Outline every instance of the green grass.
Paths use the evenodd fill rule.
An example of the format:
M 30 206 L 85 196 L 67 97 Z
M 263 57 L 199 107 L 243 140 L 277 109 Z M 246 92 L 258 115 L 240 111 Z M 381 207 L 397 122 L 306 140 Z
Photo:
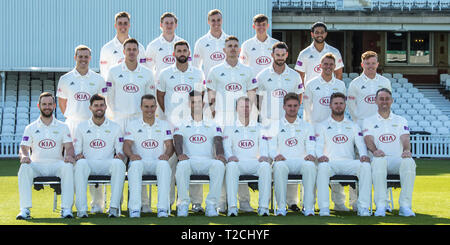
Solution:
M 179 218 L 173 215 L 177 212 L 172 211 L 172 217 L 165 219 L 158 219 L 155 213 L 150 214 L 142 214 L 141 219 L 129 219 L 126 210 L 126 201 L 122 206 L 122 217 L 114 219 L 107 218 L 107 214 L 90 215 L 88 219 L 59 219 L 59 212 L 53 212 L 53 189 L 46 187 L 42 190 L 38 191 L 33 190 L 33 207 L 31 211 L 32 219 L 27 221 L 16 221 L 15 217 L 19 211 L 19 200 L 17 175 L 19 164 L 17 160 L 0 160 L 0 225 L 36 225 L 40 224 L 49 225 L 62 225 L 66 224 L 75 225 L 79 224 L 86 225 L 146 225 L 150 224 L 165 225 L 205 225 L 209 224 L 232 225 L 264 225 L 268 224 L 295 225 L 317 225 L 332 224 L 365 225 L 409 224 L 414 225 L 425 225 L 450 224 L 450 211 L 449 207 L 450 201 L 450 160 L 431 160 L 421 159 L 416 161 L 417 167 L 417 175 L 414 188 L 413 199 L 413 210 L 417 217 L 398 217 L 398 200 L 400 189 L 394 189 L 394 209 L 393 214 L 387 213 L 387 217 L 359 217 L 353 212 L 334 212 L 332 209 L 330 217 L 321 217 L 317 215 L 313 217 L 305 217 L 300 213 L 289 212 L 286 217 L 258 217 L 256 213 L 240 213 L 238 217 L 231 217 L 221 216 L 211 218 L 191 213 L 189 217 Z M 255 208 L 257 207 L 258 193 L 251 191 L 251 205 Z M 155 212 L 156 200 L 156 188 L 152 187 L 152 205 Z M 124 186 L 124 199 L 127 199 L 127 184 Z M 208 186 L 204 185 L 204 195 L 207 194 Z M 60 203 L 60 196 L 58 196 L 58 206 Z

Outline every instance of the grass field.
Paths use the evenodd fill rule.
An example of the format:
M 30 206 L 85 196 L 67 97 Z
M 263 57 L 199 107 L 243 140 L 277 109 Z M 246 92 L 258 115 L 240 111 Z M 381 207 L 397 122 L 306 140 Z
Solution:
M 394 225 L 398 224 L 427 225 L 450 224 L 450 160 L 433 160 L 421 159 L 416 161 L 417 167 L 413 198 L 413 210 L 417 217 L 404 217 L 398 216 L 398 200 L 400 189 L 394 189 L 394 210 L 392 214 L 388 213 L 386 217 L 358 217 L 355 212 L 336 212 L 332 210 L 330 217 L 319 217 L 317 213 L 315 217 L 305 217 L 300 213 L 289 212 L 286 217 L 258 217 L 256 213 L 240 213 L 238 217 L 227 217 L 223 215 L 211 218 L 203 215 L 192 214 L 185 218 L 178 218 L 173 215 L 177 213 L 172 211 L 172 217 L 162 219 L 156 218 L 156 213 L 146 214 L 142 214 L 140 219 L 129 219 L 126 210 L 126 201 L 122 207 L 122 217 L 114 219 L 107 218 L 107 214 L 90 215 L 88 219 L 59 219 L 59 212 L 53 212 L 53 189 L 46 187 L 42 190 L 38 191 L 33 190 L 33 207 L 31 211 L 32 220 L 18 222 L 15 218 L 19 211 L 19 200 L 17 175 L 19 164 L 17 160 L 0 160 L 0 225 L 36 225 L 40 224 L 49 225 L 75 225 L 79 224 L 86 225 L 144 225 L 148 224 L 167 225 L 206 225 L 210 224 L 231 225 L 314 225 L 337 224 L 362 225 Z M 257 207 L 258 193 L 251 191 L 251 205 L 255 208 Z M 156 212 L 156 189 L 153 187 L 152 202 L 153 210 Z M 206 184 L 204 190 L 206 196 L 208 186 Z M 127 183 L 123 191 L 127 194 Z

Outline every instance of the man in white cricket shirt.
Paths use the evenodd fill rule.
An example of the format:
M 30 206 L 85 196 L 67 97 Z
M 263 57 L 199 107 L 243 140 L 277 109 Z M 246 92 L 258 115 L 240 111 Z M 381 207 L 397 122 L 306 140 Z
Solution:
M 142 117 L 129 123 L 126 129 L 124 147 L 124 152 L 130 160 L 128 172 L 128 179 L 130 191 L 129 208 L 131 218 L 135 218 L 140 217 L 141 201 L 141 197 L 142 175 L 148 174 L 157 175 L 158 194 L 157 217 L 167 217 L 170 213 L 170 206 L 169 197 L 171 176 L 172 172 L 170 168 L 168 160 L 173 153 L 172 128 L 168 122 L 159 119 L 155 117 L 157 106 L 156 98 L 152 95 L 148 94 L 142 97 L 141 102 Z
M 337 175 L 353 175 L 358 177 L 359 188 L 358 209 L 358 215 L 363 216 L 370 216 L 369 208 L 371 204 L 371 174 L 370 159 L 367 155 L 367 151 L 360 127 L 355 123 L 344 117 L 346 102 L 346 96 L 342 93 L 338 92 L 332 94 L 330 100 L 331 116 L 327 119 L 315 126 L 316 146 L 316 156 L 318 157 L 317 188 L 317 198 L 320 211 L 319 216 L 330 216 L 329 187 L 330 177 Z M 360 158 L 355 161 L 355 144 L 358 149 Z
M 202 93 L 194 90 L 190 94 L 190 101 L 192 118 L 175 129 L 174 138 L 174 143 L 175 151 L 179 160 L 176 171 L 176 181 L 178 194 L 177 215 L 184 217 L 188 215 L 188 206 L 190 201 L 188 192 L 189 192 L 190 175 L 194 174 L 209 175 L 210 181 L 209 193 L 205 201 L 206 205 L 205 215 L 210 217 L 219 215 L 216 208 L 221 195 L 222 187 L 224 177 L 226 158 L 225 160 L 222 138 L 222 130 L 213 120 L 203 120 L 203 103 Z
M 365 119 L 363 123 L 363 130 L 364 138 L 367 148 L 373 155 L 372 164 L 372 179 L 374 191 L 374 200 L 376 207 L 375 216 L 385 216 L 387 195 L 387 183 L 386 179 L 388 174 L 400 174 L 401 190 L 399 200 L 399 216 L 416 216 L 412 210 L 412 197 L 416 172 L 416 165 L 411 154 L 410 135 L 407 121 L 403 117 L 393 114 L 390 108 L 393 102 L 391 91 L 385 88 L 380 88 L 376 94 L 376 104 L 378 107 L 378 113 Z
M 228 206 L 228 216 L 238 216 L 237 200 L 237 196 L 239 180 L 239 175 L 254 175 L 258 176 L 259 203 L 258 215 L 268 215 L 268 211 L 271 193 L 272 174 L 272 170 L 268 156 L 268 151 L 267 138 L 264 134 L 262 126 L 258 123 L 250 119 L 251 108 L 249 97 L 240 97 L 236 103 L 236 109 L 238 114 L 238 118 L 233 126 L 225 126 L 224 133 L 224 144 L 225 156 L 228 161 L 226 168 L 226 183 Z
M 61 180 L 61 217 L 66 218 L 73 218 L 72 210 L 74 192 L 73 171 L 73 165 L 75 162 L 71 135 L 67 125 L 53 117 L 53 112 L 56 108 L 55 99 L 51 93 L 45 92 L 40 95 L 38 106 L 41 114 L 39 118 L 26 127 L 21 141 L 19 157 L 21 164 L 18 173 L 18 180 L 20 204 L 20 212 L 15 219 L 30 219 L 30 209 L 32 206 L 32 192 L 33 178 L 41 176 L 58 176 Z
M 342 80 L 342 76 L 344 64 L 339 50 L 329 45 L 325 41 L 327 34 L 327 28 L 325 24 L 321 22 L 317 22 L 312 25 L 311 30 L 311 36 L 313 40 L 312 44 L 300 52 L 296 64 L 295 69 L 299 72 L 305 87 L 313 78 L 320 76 L 322 71 L 321 64 L 321 58 L 327 53 L 332 53 L 335 57 L 336 61 L 335 62 L 336 65 L 334 70 L 334 74 L 336 78 Z
M 92 117 L 84 122 L 80 123 L 75 132 L 73 141 L 75 150 L 76 160 L 76 164 L 74 168 L 74 174 L 76 198 L 77 216 L 83 218 L 88 217 L 87 210 L 87 196 L 86 192 L 88 183 L 88 179 L 90 175 L 107 175 L 111 176 L 111 196 L 109 212 L 109 217 L 119 217 L 121 200 L 125 176 L 126 167 L 124 162 L 125 158 L 122 153 L 123 139 L 123 134 L 118 124 L 110 120 L 105 117 L 106 105 L 106 101 L 104 97 L 95 93 L 90 99 L 90 104 L 89 108 L 92 113 Z

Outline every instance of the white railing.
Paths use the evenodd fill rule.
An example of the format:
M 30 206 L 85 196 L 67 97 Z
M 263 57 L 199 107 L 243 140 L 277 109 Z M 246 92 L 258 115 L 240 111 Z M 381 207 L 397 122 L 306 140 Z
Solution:
M 411 135 L 411 150 L 413 157 L 418 158 L 450 158 L 450 135 Z M 8 135 L 1 135 L 2 139 L 0 141 L 0 158 L 11 158 L 18 157 L 20 146 L 20 136 Z

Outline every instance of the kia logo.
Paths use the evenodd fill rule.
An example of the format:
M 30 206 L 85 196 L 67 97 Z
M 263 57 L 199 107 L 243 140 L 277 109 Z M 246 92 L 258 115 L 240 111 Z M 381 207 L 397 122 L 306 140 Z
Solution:
M 206 136 L 198 134 L 194 134 L 196 135 L 193 135 L 189 138 L 190 142 L 197 144 L 202 144 L 202 143 L 206 142 L 207 139 Z
M 384 134 L 379 136 L 379 141 L 383 143 L 391 143 L 395 141 L 396 140 L 396 136 L 392 134 Z
M 238 146 L 241 148 L 245 149 L 249 149 L 253 147 L 255 145 L 254 141 L 250 140 L 242 140 L 238 142 Z
M 54 140 L 50 139 L 43 139 L 45 140 L 41 140 L 38 144 L 39 147 L 43 149 L 50 149 L 55 147 L 56 146 L 56 142 Z
M 104 147 L 106 146 L 106 142 L 100 139 L 95 139 L 90 142 L 90 147 L 95 149 L 99 149 Z
M 375 95 L 371 94 L 373 95 L 369 95 L 364 98 L 364 101 L 369 104 L 375 104 Z
M 190 93 L 192 91 L 192 87 L 190 85 L 186 84 L 180 84 L 176 86 L 175 85 L 174 90 L 175 92 L 186 93 Z
M 262 57 L 258 57 L 256 60 L 256 63 L 259 65 L 266 65 L 270 64 L 272 60 L 270 60 L 272 59 L 266 56 L 260 56 Z
M 139 87 L 137 85 L 129 83 L 130 84 L 127 84 L 123 86 L 123 90 L 128 93 L 137 93 L 139 91 Z
M 283 98 L 287 93 L 288 92 L 282 89 L 277 89 L 272 92 L 272 96 L 278 98 Z
M 221 52 L 215 52 L 210 55 L 210 59 L 214 61 L 220 61 L 224 59 L 225 59 L 225 54 Z
M 285 142 L 286 145 L 290 147 L 292 147 L 298 144 L 298 140 L 294 137 L 287 139 Z
M 173 64 L 175 63 L 175 59 L 172 55 L 168 55 L 163 58 L 163 62 L 167 64 Z
M 242 90 L 242 85 L 241 85 L 237 83 L 229 83 L 231 84 L 227 84 L 225 87 L 225 90 L 232 92 L 234 92 Z
M 314 71 L 317 73 L 321 73 L 322 70 L 321 69 L 320 64 L 314 67 Z
M 142 147 L 146 149 L 152 149 L 157 148 L 159 144 L 158 143 L 158 142 L 152 139 L 148 139 L 150 140 L 143 141 L 141 144 Z
M 334 143 L 338 144 L 342 144 L 347 142 L 348 141 L 348 137 L 346 135 L 340 134 L 335 136 L 332 139 Z
M 84 92 L 78 92 L 75 94 L 74 95 L 75 100 L 80 101 L 86 101 L 90 100 L 90 95 L 88 93 Z
M 324 97 L 320 99 L 319 102 L 320 104 L 325 106 L 329 106 L 330 101 L 330 97 Z

